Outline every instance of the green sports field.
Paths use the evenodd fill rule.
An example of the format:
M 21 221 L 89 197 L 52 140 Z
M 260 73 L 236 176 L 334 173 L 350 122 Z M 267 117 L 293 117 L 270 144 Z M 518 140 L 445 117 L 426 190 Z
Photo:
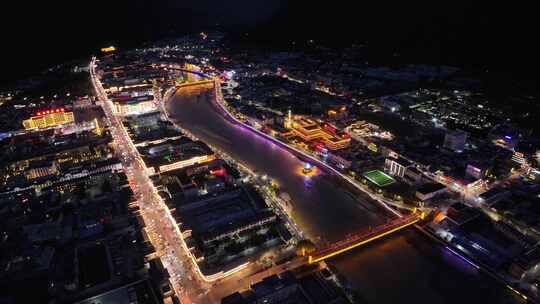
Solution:
M 392 177 L 381 171 L 377 170 L 371 170 L 373 171 L 365 172 L 363 175 L 366 179 L 380 187 L 384 187 L 389 185 L 395 182 L 395 181 Z

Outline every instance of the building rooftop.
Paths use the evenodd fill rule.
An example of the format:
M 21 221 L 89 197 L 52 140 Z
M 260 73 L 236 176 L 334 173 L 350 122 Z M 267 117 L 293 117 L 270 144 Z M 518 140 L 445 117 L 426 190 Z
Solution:
M 75 303 L 78 304 L 107 304 L 111 303 L 118 304 L 130 304 L 134 303 L 141 304 L 156 304 L 160 303 L 157 298 L 148 280 L 142 280 L 108 291 Z
M 168 140 L 158 143 L 152 143 L 148 145 L 138 147 L 138 149 L 141 154 L 144 161 L 148 167 L 158 167 L 164 165 L 173 163 L 177 161 L 186 160 L 197 156 L 214 155 L 213 151 L 204 143 L 200 141 L 192 141 L 186 137 L 182 137 L 177 139 Z
M 406 168 L 407 168 L 413 164 L 408 160 L 402 157 L 398 157 L 400 158 L 389 158 L 393 161 Z
M 480 193 L 480 198 L 487 201 L 493 198 L 506 193 L 510 194 L 510 193 L 507 189 L 499 187 L 495 187 L 481 194 Z
M 239 189 L 235 189 L 212 197 L 192 202 L 178 207 L 177 211 L 179 215 L 191 229 L 206 234 L 210 234 L 224 230 L 227 226 L 232 226 L 243 219 L 248 219 L 255 216 L 263 206 L 257 206 L 255 201 L 251 200 L 247 192 Z
M 247 304 L 264 303 L 271 304 L 275 303 L 286 304 L 307 304 L 309 303 L 328 304 L 332 303 L 337 304 L 349 303 L 338 291 L 336 287 L 331 281 L 324 278 L 319 272 L 310 274 L 300 278 L 296 277 L 292 272 L 286 272 L 279 275 L 270 276 L 255 284 L 251 285 L 250 289 L 242 293 L 237 292 L 222 299 L 221 304 Z
M 431 183 L 427 183 L 420 186 L 417 190 L 420 194 L 426 195 L 443 189 L 447 187 L 446 186 L 440 183 L 436 182 L 429 182 Z

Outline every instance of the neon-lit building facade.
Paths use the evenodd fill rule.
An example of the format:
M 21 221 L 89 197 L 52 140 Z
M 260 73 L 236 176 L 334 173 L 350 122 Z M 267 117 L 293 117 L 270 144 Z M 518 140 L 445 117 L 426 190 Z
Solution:
M 47 128 L 74 122 L 74 117 L 73 112 L 66 112 L 64 108 L 53 109 L 45 110 L 37 112 L 35 116 L 33 116 L 29 119 L 23 121 L 23 126 L 26 130 Z
M 214 155 L 204 155 L 200 156 L 196 156 L 186 159 L 176 161 L 172 163 L 162 165 L 158 167 L 158 171 L 161 173 L 173 170 L 179 169 L 198 164 L 207 163 L 211 161 L 216 159 Z M 155 167 L 148 167 L 149 174 L 154 174 L 158 173 Z
M 114 110 L 115 114 L 124 115 L 139 114 L 146 113 L 157 110 L 156 104 L 151 96 L 143 96 L 143 97 L 126 100 L 114 100 Z

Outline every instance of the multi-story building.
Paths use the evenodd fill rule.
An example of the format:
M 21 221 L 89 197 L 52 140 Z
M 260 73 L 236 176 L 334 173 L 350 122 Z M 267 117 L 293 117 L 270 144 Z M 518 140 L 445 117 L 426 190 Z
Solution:
M 321 272 L 311 273 L 307 275 L 297 277 L 291 272 L 286 272 L 265 278 L 261 281 L 251 285 L 249 289 L 229 295 L 221 300 L 221 304 L 248 304 L 265 303 L 269 304 L 276 303 L 296 303 L 300 304 L 315 303 L 327 303 L 342 304 L 349 303 L 345 297 L 340 292 L 331 275 L 327 269 L 323 269 Z
M 402 158 L 387 158 L 385 161 L 385 172 L 389 173 L 390 175 L 397 176 L 401 178 L 403 178 L 405 175 L 407 168 L 411 167 L 412 163 Z
M 74 117 L 73 112 L 66 112 L 64 108 L 56 108 L 58 109 L 45 110 L 37 112 L 35 116 L 33 116 L 29 119 L 23 121 L 23 125 L 26 130 L 47 128 L 65 124 L 70 123 L 74 121 Z
M 150 174 L 161 173 L 198 164 L 208 163 L 216 158 L 212 150 L 205 144 L 201 142 L 194 142 L 186 138 L 182 138 L 178 139 L 168 140 L 164 142 L 138 147 L 148 168 Z
M 349 135 L 339 131 L 334 127 L 326 123 L 321 126 L 320 124 L 313 120 L 305 118 L 301 118 L 293 121 L 290 125 L 295 135 L 296 135 L 306 142 L 316 141 L 319 140 L 330 150 L 336 150 L 344 148 L 348 146 L 351 140 Z M 285 127 L 290 126 L 287 123 Z
M 26 173 L 26 177 L 28 180 L 32 180 L 38 178 L 56 174 L 58 173 L 58 169 L 56 164 L 53 160 L 52 162 L 43 162 L 39 165 L 29 169 Z
M 118 98 L 113 101 L 115 114 L 124 115 L 138 114 L 145 113 L 157 110 L 157 107 L 154 101 L 153 96 L 149 95 L 144 95 L 146 96 L 130 97 Z
M 404 158 L 400 157 L 395 153 L 391 153 L 392 156 L 387 158 L 385 161 L 384 171 L 393 176 L 399 177 L 405 182 L 413 185 L 418 184 L 422 181 L 423 175 L 422 171 L 417 168 L 412 162 Z
M 410 167 L 406 169 L 403 179 L 406 183 L 415 185 L 421 183 L 423 179 L 423 175 L 421 171 L 418 168 L 414 167 Z
M 525 165 L 527 162 L 526 158 L 525 157 L 524 153 L 515 151 L 517 152 L 514 152 L 511 159 L 512 161 L 517 163 L 521 165 Z
M 318 123 L 310 119 L 302 118 L 301 119 L 295 120 L 292 124 L 292 126 L 294 133 L 305 141 L 310 141 L 314 140 L 319 139 L 323 136 L 322 131 Z
M 490 206 L 502 200 L 507 199 L 511 197 L 511 192 L 503 188 L 497 187 L 495 187 L 479 195 L 478 200 L 488 206 Z
M 443 184 L 436 182 L 431 182 L 423 185 L 418 188 L 416 192 L 416 197 L 420 199 L 420 200 L 424 202 L 436 196 L 447 192 L 447 188 Z
M 477 179 L 481 179 L 485 177 L 486 175 L 487 170 L 487 166 L 482 164 L 468 164 L 466 168 L 466 175 L 473 177 Z

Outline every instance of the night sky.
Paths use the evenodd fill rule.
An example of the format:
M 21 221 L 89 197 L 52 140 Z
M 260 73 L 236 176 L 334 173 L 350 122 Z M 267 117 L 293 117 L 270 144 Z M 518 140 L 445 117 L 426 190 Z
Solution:
M 510 4 L 486 6 L 482 4 L 463 4 L 454 2 L 425 4 L 395 3 L 388 1 L 376 4 L 364 4 L 360 1 L 327 0 L 323 5 L 319 1 L 251 0 L 221 1 L 199 0 L 164 0 L 144 1 L 140 0 L 88 1 L 26 1 L 16 1 L 14 8 L 3 9 L 4 16 L 1 21 L 3 46 L 2 67 L 2 81 L 15 80 L 45 67 L 68 60 L 87 57 L 102 46 L 112 44 L 129 47 L 164 37 L 177 36 L 201 30 L 221 29 L 228 32 L 239 33 L 249 32 L 251 40 L 262 45 L 283 45 L 292 40 L 313 39 L 336 45 L 358 42 L 365 43 L 383 58 L 398 52 L 404 61 L 442 63 L 468 67 L 487 67 L 500 73 L 532 75 L 534 61 L 538 54 L 535 11 L 532 7 L 514 7 Z

